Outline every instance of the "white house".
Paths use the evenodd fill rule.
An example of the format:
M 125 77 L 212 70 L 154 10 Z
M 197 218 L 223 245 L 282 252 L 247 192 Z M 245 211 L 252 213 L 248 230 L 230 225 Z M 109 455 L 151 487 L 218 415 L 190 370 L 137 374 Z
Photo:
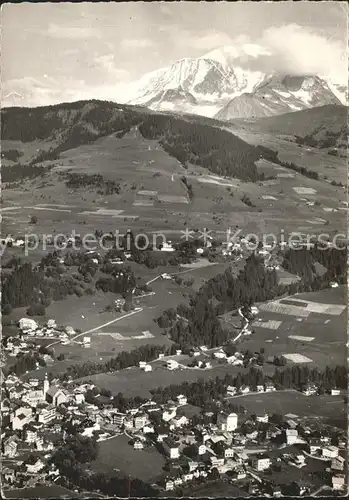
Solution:
M 343 490 L 345 486 L 345 475 L 343 474 L 337 474 L 332 477 L 332 488 L 335 490 Z
M 237 388 L 233 386 L 228 386 L 227 389 L 227 396 L 232 396 L 236 395 L 237 391 Z
M 136 429 L 140 429 L 142 428 L 147 424 L 148 420 L 147 415 L 143 414 L 138 414 L 140 415 L 136 415 L 133 419 L 133 427 Z
M 302 391 L 303 394 L 307 396 L 316 395 L 317 393 L 317 389 L 316 385 L 312 384 L 308 384 Z
M 164 242 L 162 247 L 161 250 L 161 251 L 172 252 L 175 250 L 172 245 L 171 242 L 171 241 L 167 242 Z
M 214 353 L 214 357 L 218 359 L 223 359 L 227 357 L 225 352 L 223 350 L 219 350 L 215 352 Z
M 38 437 L 37 430 L 35 427 L 31 427 L 29 426 L 25 431 L 24 436 L 24 440 L 28 443 L 34 443 L 37 439 Z
M 172 422 L 175 428 L 179 428 L 185 426 L 183 425 L 187 425 L 189 421 L 187 417 L 183 415 L 179 417 L 175 417 Z
M 19 321 L 19 328 L 24 332 L 34 331 L 38 329 L 38 325 L 36 321 L 32 319 L 28 318 L 21 318 Z
M 232 356 L 228 356 L 227 355 L 226 360 L 228 364 L 233 364 L 237 359 L 235 355 L 230 355 Z
M 8 438 L 3 440 L 3 452 L 4 456 L 12 458 L 17 454 L 18 444 L 20 440 L 19 439 L 16 435 L 12 435 Z
M 167 456 L 168 455 L 170 459 L 175 459 L 179 458 L 179 445 L 175 443 L 168 439 L 165 439 L 162 443 L 163 448 Z
M 240 389 L 240 392 L 243 394 L 247 394 L 251 391 L 250 390 L 249 386 L 243 385 L 242 385 Z
M 260 393 L 264 392 L 264 386 L 262 385 L 257 385 L 257 386 L 256 388 L 258 393 Z
M 200 444 L 198 447 L 198 455 L 204 455 L 206 453 L 206 449 L 207 449 L 205 444 Z
M 305 458 L 305 456 L 303 455 L 297 455 L 295 459 L 295 463 L 298 467 L 302 467 L 306 465 Z
M 331 445 L 327 446 L 322 449 L 322 456 L 325 458 L 335 458 L 338 456 L 339 452 L 339 451 L 338 447 Z
M 134 449 L 136 450 L 140 450 L 144 448 L 142 447 L 144 447 L 142 442 L 140 441 L 135 441 L 134 444 Z
M 320 440 L 316 439 L 310 439 L 308 445 L 309 453 L 313 455 L 316 454 L 317 454 L 318 450 L 321 450 L 322 446 Z
M 177 398 L 178 403 L 180 406 L 188 404 L 187 403 L 187 397 L 183 395 L 178 395 Z
M 226 448 L 224 451 L 224 458 L 227 459 L 233 458 L 235 453 L 235 450 L 230 448 Z
M 55 320 L 54 319 L 50 319 L 46 322 L 48 323 L 46 324 L 48 328 L 52 328 L 53 329 L 57 327 L 57 324 Z
M 256 417 L 256 421 L 262 423 L 268 423 L 269 416 L 266 412 L 264 415 L 257 415 Z
M 238 417 L 236 413 L 232 413 L 228 414 L 223 412 L 218 414 L 217 421 L 218 428 L 222 431 L 226 431 L 230 432 L 235 430 L 237 427 Z
M 170 491 L 174 490 L 174 482 L 172 480 L 169 480 L 165 481 L 165 489 L 166 491 Z
M 148 364 L 144 366 L 144 372 L 151 372 L 152 370 L 152 366 Z
M 155 432 L 154 427 L 155 426 L 149 425 L 145 425 L 142 430 L 144 434 L 150 434 Z
M 340 395 L 340 391 L 341 393 L 340 389 L 331 389 L 331 394 L 332 396 L 336 396 Z
M 265 386 L 265 392 L 274 392 L 276 389 L 274 385 L 275 384 L 269 383 L 268 382 Z
M 267 469 L 270 467 L 271 461 L 269 457 L 261 456 L 255 456 L 253 457 L 252 458 L 252 467 L 253 467 L 259 471 L 262 471 Z
M 163 421 L 168 422 L 173 419 L 176 415 L 176 407 L 169 409 L 163 411 L 162 416 Z
M 32 421 L 33 419 L 32 408 L 22 407 L 17 410 L 16 410 L 14 414 L 10 415 L 10 420 L 12 425 L 12 429 L 15 430 L 22 430 L 24 426 Z
M 243 361 L 241 359 L 237 359 L 233 361 L 230 363 L 234 366 L 243 366 Z
M 178 369 L 179 365 L 180 364 L 176 361 L 172 359 L 171 359 L 167 361 L 167 367 L 169 370 L 173 370 Z
M 193 474 L 189 472 L 190 473 L 186 473 L 182 475 L 183 480 L 184 482 L 191 481 L 193 478 Z
M 291 445 L 292 444 L 296 443 L 298 439 L 298 431 L 295 429 L 286 429 L 286 443 Z
M 259 432 L 257 430 L 253 430 L 251 431 L 246 433 L 246 438 L 252 440 L 256 439 L 258 436 Z
M 334 458 L 333 457 L 331 465 L 331 469 L 340 471 L 344 469 L 345 463 L 345 458 L 341 456 L 338 456 Z
M 35 463 L 33 464 L 26 464 L 27 472 L 30 473 L 37 473 L 45 467 L 45 464 L 40 460 L 42 459 L 37 459 Z
M 191 472 L 195 471 L 198 467 L 198 462 L 194 461 L 189 461 L 188 464 L 189 472 Z
M 56 407 L 53 405 L 48 405 L 46 406 L 36 410 L 38 415 L 38 422 L 45 424 L 47 424 L 56 418 Z
M 95 423 L 89 427 L 85 427 L 83 432 L 82 435 L 83 436 L 85 436 L 92 437 L 93 433 L 100 430 L 100 424 L 96 422 L 97 423 Z

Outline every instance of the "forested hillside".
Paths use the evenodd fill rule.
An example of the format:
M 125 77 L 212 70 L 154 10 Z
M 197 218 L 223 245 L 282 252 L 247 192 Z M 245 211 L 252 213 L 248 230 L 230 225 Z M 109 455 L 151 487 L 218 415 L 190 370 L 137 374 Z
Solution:
M 347 124 L 348 116 L 348 107 L 339 105 L 327 105 L 325 106 L 294 112 L 272 117 L 262 118 L 256 121 L 254 127 L 263 132 L 293 136 L 298 144 L 303 144 L 311 147 L 324 148 L 346 148 L 348 136 Z
M 189 117 L 180 118 L 168 114 L 154 113 L 144 108 L 99 101 L 80 101 L 75 103 L 68 103 L 36 108 L 7 108 L 2 111 L 2 140 L 27 142 L 40 141 L 48 141 L 52 144 L 48 150 L 41 151 L 30 161 L 31 165 L 45 161 L 58 159 L 61 152 L 96 141 L 98 138 L 113 134 L 119 139 L 136 125 L 144 138 L 158 141 L 165 151 L 185 166 L 189 163 L 207 168 L 213 173 L 235 177 L 248 181 L 255 182 L 259 179 L 255 162 L 267 152 L 246 143 L 231 133 L 214 126 L 207 124 L 207 120 L 202 123 Z M 17 162 L 21 165 L 21 157 L 19 153 Z

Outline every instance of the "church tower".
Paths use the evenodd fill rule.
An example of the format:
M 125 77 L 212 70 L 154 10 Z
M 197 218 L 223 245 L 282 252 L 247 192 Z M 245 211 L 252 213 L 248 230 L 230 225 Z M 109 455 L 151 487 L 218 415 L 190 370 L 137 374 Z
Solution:
M 46 399 L 46 395 L 49 389 L 50 385 L 48 378 L 47 373 L 45 374 L 43 390 L 44 392 L 44 396 Z

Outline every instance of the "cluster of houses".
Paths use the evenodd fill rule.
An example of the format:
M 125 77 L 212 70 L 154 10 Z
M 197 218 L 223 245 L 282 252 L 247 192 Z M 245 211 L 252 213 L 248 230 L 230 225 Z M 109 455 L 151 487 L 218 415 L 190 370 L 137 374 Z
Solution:
M 346 437 L 338 439 L 337 445 L 331 444 L 331 438 L 326 435 L 316 436 L 316 429 L 290 419 L 276 423 L 266 414 L 242 417 L 243 422 L 239 423 L 240 417 L 236 413 L 223 411 L 217 413 L 207 412 L 203 415 L 205 422 L 193 424 L 190 416 L 186 416 L 187 398 L 180 394 L 175 400 L 163 405 L 150 401 L 140 407 L 124 413 L 114 413 L 114 422 L 124 430 L 130 438 L 135 450 L 141 450 L 154 445 L 169 461 L 168 474 L 160 483 L 166 491 L 174 490 L 200 478 L 211 477 L 214 472 L 227 477 L 232 481 L 245 484 L 247 478 L 254 485 L 254 477 L 258 484 L 257 492 L 268 492 L 268 482 L 261 473 L 272 470 L 277 471 L 281 461 L 292 467 L 302 468 L 307 466 L 307 461 L 314 458 L 330 462 L 330 468 L 333 478 L 333 487 L 338 489 L 345 466 L 344 452 L 346 447 Z M 275 455 L 275 450 L 292 447 L 297 444 L 297 451 Z M 270 452 L 259 453 L 260 448 L 264 448 Z M 261 482 L 266 483 L 261 491 Z M 316 440 L 317 448 L 313 447 Z M 303 488 L 301 495 L 307 489 Z
M 73 327 L 69 326 L 64 327 L 58 327 L 54 319 L 49 319 L 45 325 L 40 325 L 34 320 L 30 318 L 25 317 L 20 319 L 18 324 L 20 332 L 20 338 L 24 338 L 28 339 L 37 337 L 59 339 L 62 344 L 68 344 L 70 340 L 69 339 L 76 333 Z
M 319 393 L 319 387 L 317 384 L 313 383 L 307 383 L 302 389 L 302 393 L 307 396 L 311 396 L 318 395 Z M 341 390 L 335 387 L 333 387 L 328 391 L 331 396 L 338 396 L 341 394 Z
M 345 468 L 344 452 L 347 445 L 344 435 L 333 437 L 330 432 L 321 434 L 317 429 L 286 417 L 277 420 L 266 413 L 249 416 L 245 414 L 239 416 L 235 413 L 224 409 L 200 413 L 188 404 L 187 396 L 180 394 L 163 405 L 151 400 L 123 412 L 114 407 L 109 397 L 100 405 L 86 401 L 86 392 L 97 388 L 92 384 L 72 382 L 62 385 L 58 379 L 49 381 L 46 376 L 43 381 L 31 378 L 25 383 L 14 375 L 9 375 L 3 383 L 3 391 L 1 403 L 2 431 L 2 452 L 5 463 L 3 470 L 3 479 L 6 485 L 30 484 L 34 474 L 37 482 L 39 478 L 54 478 L 57 471 L 47 466 L 47 459 L 65 439 L 64 422 L 69 422 L 78 428 L 78 432 L 86 436 L 95 436 L 101 440 L 123 433 L 129 436 L 131 445 L 137 453 L 149 447 L 155 447 L 166 459 L 166 473 L 160 481 L 161 487 L 168 491 L 175 489 L 198 479 L 202 480 L 217 475 L 238 483 L 239 487 L 246 487 L 246 480 L 258 492 L 268 492 L 268 481 L 263 477 L 264 472 L 279 466 L 280 456 L 275 455 L 275 450 L 296 446 L 298 451 L 282 456 L 282 460 L 290 466 L 302 468 L 307 466 L 307 461 L 312 458 L 329 463 L 334 489 L 344 489 L 341 481 Z M 269 392 L 275 390 L 271 383 L 257 387 L 258 392 Z M 227 387 L 227 393 L 236 394 L 235 388 Z M 247 392 L 248 387 L 241 387 L 238 391 Z
M 34 377 L 25 382 L 21 381 L 17 376 L 11 374 L 3 381 L 1 407 L 2 432 L 1 436 L 2 448 L 2 456 L 5 463 L 2 472 L 4 486 L 31 486 L 35 473 L 35 481 L 54 479 L 59 472 L 47 467 L 47 460 L 57 446 L 61 446 L 65 438 L 62 423 L 68 421 L 73 425 L 80 425 L 81 435 L 92 436 L 94 432 L 98 432 L 99 440 L 115 434 L 115 426 L 109 418 L 105 418 L 102 411 L 96 406 L 85 401 L 85 393 L 95 386 L 88 384 L 79 384 L 74 387 L 63 387 L 58 379 L 48 380 L 47 375 L 42 382 Z M 100 430 L 103 425 L 103 431 Z
M 76 334 L 75 330 L 70 326 L 64 327 L 57 327 L 55 320 L 49 319 L 45 325 L 40 325 L 34 320 L 26 317 L 19 320 L 18 324 L 19 328 L 19 336 L 9 336 L 3 339 L 2 346 L 4 354 L 14 357 L 23 354 L 27 354 L 33 352 L 37 352 L 37 346 L 34 339 L 38 338 L 57 339 L 64 345 L 71 343 L 71 337 Z M 54 360 L 48 353 L 41 355 L 46 364 Z M 88 348 L 90 345 L 90 337 L 83 338 L 82 344 Z

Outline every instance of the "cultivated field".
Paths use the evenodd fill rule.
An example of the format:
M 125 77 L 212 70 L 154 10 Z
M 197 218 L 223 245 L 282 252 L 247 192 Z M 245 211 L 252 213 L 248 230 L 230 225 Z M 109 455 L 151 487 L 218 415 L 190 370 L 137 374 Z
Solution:
M 250 395 L 246 395 L 230 398 L 230 400 L 245 407 L 248 413 L 254 413 L 258 415 L 278 413 L 284 416 L 291 414 L 293 420 L 302 419 L 305 417 L 312 417 L 331 418 L 335 414 L 339 417 L 344 417 L 346 412 L 346 407 L 343 400 L 343 396 L 331 396 L 327 395 L 317 396 L 306 396 L 300 392 L 292 391 L 279 391 L 274 393 L 266 393 Z
M 79 234 L 93 233 L 96 228 L 106 231 L 125 230 L 131 226 L 134 231 L 143 229 L 147 233 L 172 230 L 177 235 L 186 227 L 193 227 L 224 230 L 237 225 L 245 231 L 253 233 L 272 232 L 277 234 L 282 227 L 285 231 L 298 231 L 301 227 L 314 231 L 323 231 L 323 225 L 328 225 L 332 231 L 343 229 L 345 225 L 345 215 L 338 207 L 345 198 L 344 190 L 323 181 L 312 180 L 264 160 L 258 161 L 258 170 L 268 175 L 281 176 L 276 179 L 255 184 L 215 175 L 204 169 L 190 164 L 186 169 L 174 158 L 165 153 L 155 141 L 145 140 L 137 131 L 133 130 L 120 139 L 112 135 L 99 139 L 94 143 L 63 152 L 61 158 L 48 163 L 55 166 L 46 178 L 23 182 L 20 188 L 3 189 L 4 209 L 11 209 L 2 212 L 4 233 L 17 234 L 33 232 L 52 234 L 52 227 L 58 233 L 66 233 L 75 229 Z M 70 169 L 75 173 L 100 174 L 106 179 L 120 183 L 120 194 L 107 196 L 88 189 L 71 190 L 66 187 L 59 174 Z M 333 162 L 343 175 L 343 161 L 326 155 L 326 162 Z M 298 149 L 293 144 L 283 141 L 278 143 L 278 151 Z M 181 179 L 184 175 L 192 186 L 193 198 L 189 200 L 187 191 Z M 318 154 L 314 164 L 305 162 L 306 166 L 313 168 L 318 165 L 319 157 L 324 164 L 323 152 Z M 27 147 L 7 141 L 3 148 L 7 149 Z M 35 214 L 39 219 L 34 229 L 29 223 L 29 216 Z M 255 206 L 247 206 L 240 200 L 245 193 Z M 315 199 L 312 193 L 316 193 L 317 206 L 307 206 L 307 199 Z M 325 222 L 316 221 L 316 216 L 323 218 Z M 298 194 L 295 189 L 301 190 L 304 194 Z M 305 155 L 306 159 L 315 155 Z
M 98 459 L 89 464 L 89 469 L 97 472 L 110 473 L 112 474 L 117 472 L 121 475 L 129 475 L 145 481 L 154 482 L 164 474 L 163 467 L 165 463 L 165 458 L 158 452 L 154 446 L 148 448 L 143 450 L 134 450 L 133 445 L 129 444 L 130 439 L 125 435 L 121 435 L 99 443 L 99 452 Z
M 228 373 L 237 373 L 245 370 L 240 367 L 233 367 L 226 364 L 218 364 L 211 369 L 179 369 L 171 371 L 166 368 L 164 360 L 159 360 L 151 363 L 153 370 L 152 372 L 145 372 L 137 367 L 133 367 L 111 374 L 99 374 L 86 377 L 82 380 L 90 380 L 102 387 L 108 389 L 114 394 L 121 392 L 126 396 L 131 397 L 139 396 L 144 397 L 149 397 L 149 391 L 154 388 L 180 384 L 186 381 L 193 382 L 199 379 L 207 380 L 217 376 L 223 377 Z M 184 357 L 173 356 L 172 358 L 180 362 L 185 361 Z
M 242 342 L 245 348 L 251 346 L 254 351 L 264 347 L 267 356 L 287 354 L 292 355 L 298 354 L 310 359 L 309 364 L 323 368 L 328 364 L 346 364 L 346 356 L 345 345 L 347 341 L 347 313 L 345 303 L 345 287 L 339 287 L 318 292 L 303 293 L 293 296 L 289 299 L 271 302 L 259 305 L 260 310 L 254 323 L 255 333 L 251 338 L 245 337 Z M 306 362 L 298 356 L 293 356 L 294 362 Z M 281 305 L 272 305 L 276 303 Z

